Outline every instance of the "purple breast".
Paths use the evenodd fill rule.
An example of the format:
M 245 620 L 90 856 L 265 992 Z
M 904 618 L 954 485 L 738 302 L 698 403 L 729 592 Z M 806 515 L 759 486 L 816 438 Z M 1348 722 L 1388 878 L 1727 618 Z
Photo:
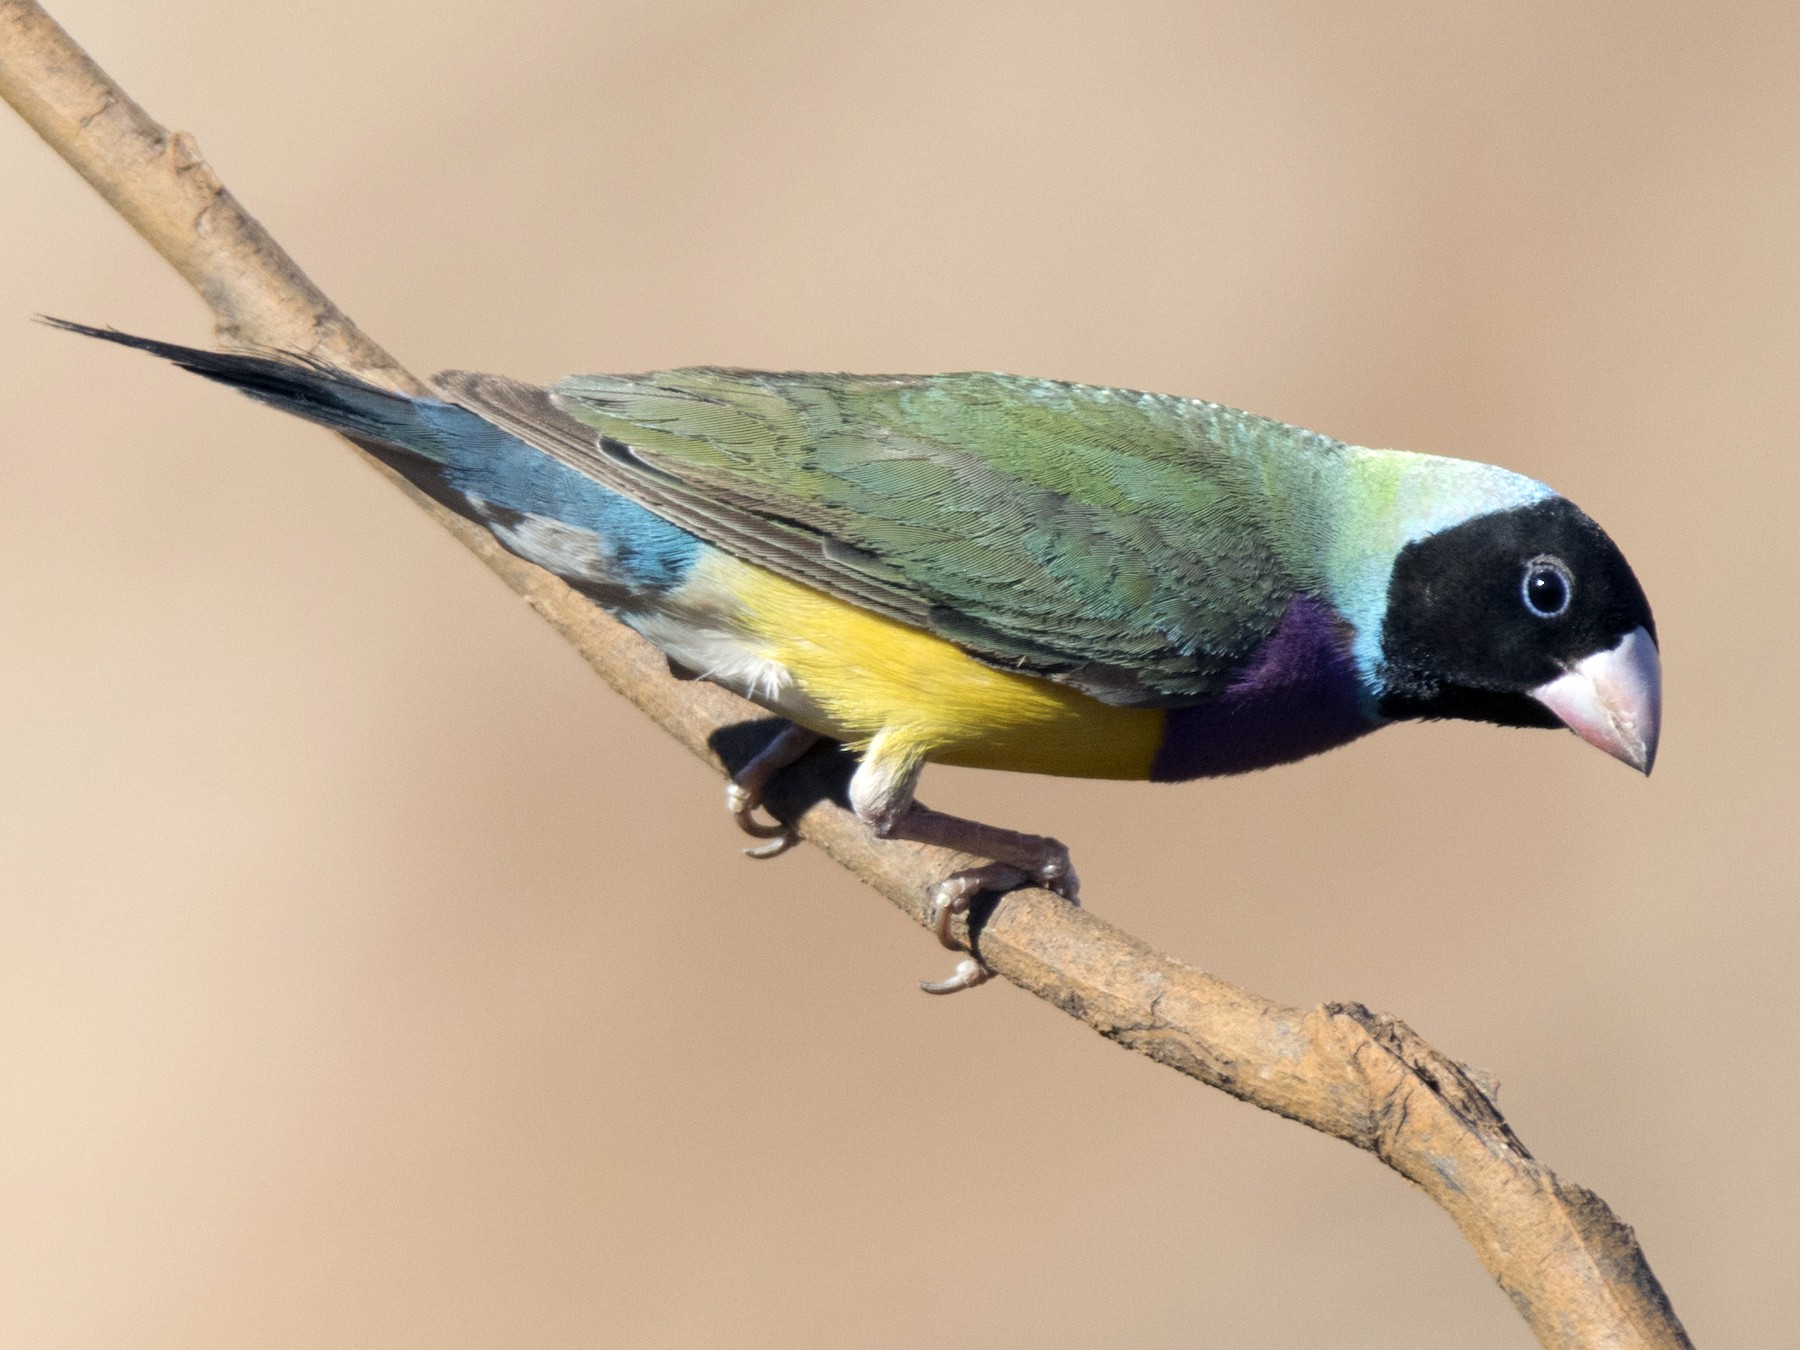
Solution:
M 1369 708 L 1348 649 L 1348 628 L 1330 608 L 1302 594 L 1291 602 L 1280 624 L 1255 653 L 1247 667 L 1224 692 L 1202 705 L 1169 711 L 1151 776 L 1154 781 L 1173 781 L 1246 772 L 1296 760 L 1342 745 L 1377 728 L 1382 722 Z

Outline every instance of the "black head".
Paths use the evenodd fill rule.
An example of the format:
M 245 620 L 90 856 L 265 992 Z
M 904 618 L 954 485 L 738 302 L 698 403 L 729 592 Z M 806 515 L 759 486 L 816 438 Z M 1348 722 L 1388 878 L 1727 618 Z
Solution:
M 1553 497 L 1531 505 L 1482 515 L 1406 546 L 1397 557 L 1389 586 L 1382 642 L 1383 715 L 1394 718 L 1460 717 L 1514 726 L 1569 727 L 1645 771 L 1654 752 L 1660 684 L 1656 663 L 1654 620 L 1642 589 L 1619 549 L 1593 521 L 1564 499 Z M 1600 679 L 1611 714 L 1572 712 L 1568 691 L 1578 668 L 1585 688 Z M 1636 742 L 1625 746 L 1616 735 L 1591 734 L 1584 722 L 1609 716 L 1635 727 Z

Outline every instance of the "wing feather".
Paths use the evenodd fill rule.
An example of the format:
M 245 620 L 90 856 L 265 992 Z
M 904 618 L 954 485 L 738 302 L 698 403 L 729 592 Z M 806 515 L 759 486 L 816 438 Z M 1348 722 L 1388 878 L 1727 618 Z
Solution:
M 1228 682 L 1275 624 L 1299 585 L 1274 546 L 1261 452 L 1272 436 L 1309 434 L 1211 404 L 1003 376 L 866 377 L 774 374 L 697 368 L 644 376 L 571 376 L 548 390 L 493 375 L 446 371 L 433 380 L 441 392 L 555 458 L 719 547 L 791 579 L 951 641 L 985 662 L 1070 683 L 1110 703 L 1166 707 L 1202 700 Z

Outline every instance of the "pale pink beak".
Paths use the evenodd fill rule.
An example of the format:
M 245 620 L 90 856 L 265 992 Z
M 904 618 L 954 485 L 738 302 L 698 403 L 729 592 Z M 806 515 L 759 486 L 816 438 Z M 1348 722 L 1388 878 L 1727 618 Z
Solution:
M 1582 739 L 1646 774 L 1652 770 L 1660 732 L 1661 675 L 1658 648 L 1649 633 L 1641 626 L 1625 636 L 1614 648 L 1578 660 L 1562 675 L 1529 692 Z

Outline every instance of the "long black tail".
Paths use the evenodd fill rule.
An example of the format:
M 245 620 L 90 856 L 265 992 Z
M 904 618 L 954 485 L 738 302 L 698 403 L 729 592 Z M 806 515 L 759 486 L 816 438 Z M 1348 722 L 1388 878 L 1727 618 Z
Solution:
M 440 463 L 445 455 L 437 429 L 420 416 L 425 407 L 440 407 L 431 400 L 418 400 L 373 386 L 335 369 L 296 354 L 262 356 L 198 349 L 46 316 L 41 321 L 54 328 L 148 352 L 190 371 L 294 415 Z

